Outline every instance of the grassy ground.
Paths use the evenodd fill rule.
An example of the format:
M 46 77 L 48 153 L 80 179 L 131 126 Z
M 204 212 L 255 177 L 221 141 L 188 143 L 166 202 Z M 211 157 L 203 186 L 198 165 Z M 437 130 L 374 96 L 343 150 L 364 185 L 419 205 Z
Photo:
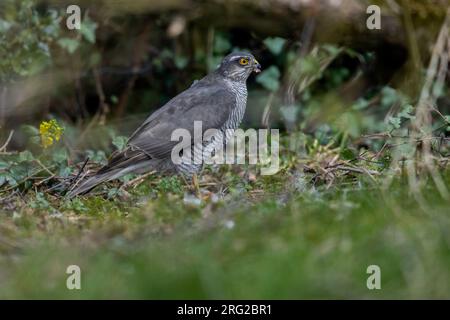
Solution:
M 0 55 L 0 98 L 1 112 L 0 151 L 0 298 L 450 298 L 449 134 L 450 130 L 448 71 L 450 14 L 432 4 L 429 8 L 406 0 L 394 9 L 383 6 L 383 17 L 389 17 L 389 37 L 375 30 L 355 34 L 357 28 L 336 28 L 345 15 L 320 5 L 333 14 L 333 19 L 313 9 L 301 27 L 308 31 L 287 39 L 269 23 L 242 26 L 238 20 L 253 16 L 246 0 L 244 11 L 232 24 L 208 23 L 210 14 L 228 7 L 225 19 L 239 11 L 235 0 L 228 5 L 194 7 L 194 14 L 187 14 L 185 7 L 163 15 L 164 9 L 140 8 L 139 16 L 118 7 L 105 15 L 94 7 L 83 13 L 83 27 L 79 33 L 65 28 L 66 8 L 22 0 L 19 5 L 3 0 L 0 6 Z M 149 176 L 144 180 L 126 177 L 99 188 L 90 196 L 68 201 L 64 192 L 106 162 L 106 156 L 124 147 L 128 138 L 117 134 L 131 134 L 149 112 L 198 80 L 233 50 L 251 50 L 264 65 L 264 72 L 249 81 L 249 98 L 243 128 L 281 128 L 280 159 L 282 170 L 274 176 L 259 176 L 246 167 L 224 168 L 202 174 L 197 194 L 181 179 Z M 68 265 L 81 267 L 82 290 L 66 289 Z M 366 283 L 370 264 L 381 267 L 381 290 L 368 290 Z M 274 12 L 260 7 L 265 22 L 283 19 L 283 5 Z M 407 41 L 390 39 L 396 29 Z M 342 9 L 356 17 L 358 9 Z M 388 188 L 383 183 L 390 177 L 395 177 Z
M 226 174 L 222 177 L 228 188 L 224 198 L 206 195 L 200 205 L 185 195 L 186 187 L 176 179 L 157 180 L 151 177 L 131 191 L 129 195 L 106 200 L 99 197 L 90 197 L 54 208 L 34 203 L 30 206 L 0 213 L 0 298 L 263 298 L 450 298 L 450 227 L 449 204 L 441 198 L 430 182 L 424 189 L 425 203 L 420 206 L 401 177 L 386 191 L 374 184 L 359 183 L 348 187 L 343 185 L 313 187 L 306 178 L 286 171 L 272 177 L 238 178 Z M 66 267 L 74 264 L 81 267 L 82 290 L 66 289 Z M 381 267 L 381 290 L 367 290 L 367 267 L 374 264 Z M 450 181 L 447 173 L 446 184 Z

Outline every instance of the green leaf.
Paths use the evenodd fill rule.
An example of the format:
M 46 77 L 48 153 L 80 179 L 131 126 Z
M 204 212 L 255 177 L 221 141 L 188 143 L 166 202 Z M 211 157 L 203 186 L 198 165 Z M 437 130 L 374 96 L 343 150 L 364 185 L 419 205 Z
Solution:
M 444 115 L 445 121 L 445 122 L 450 124 L 450 115 L 446 115 L 445 117 Z
M 295 122 L 297 119 L 298 114 L 300 109 L 300 107 L 295 105 L 290 105 L 288 106 L 283 106 L 280 108 L 280 112 L 283 118 L 284 119 L 289 122 Z
M 355 110 L 361 110 L 366 109 L 369 105 L 369 101 L 363 98 L 360 98 L 353 104 L 352 109 Z
M 381 94 L 382 95 L 381 102 L 382 106 L 387 107 L 389 107 L 400 99 L 398 95 L 396 90 L 390 87 L 387 87 L 387 86 L 382 89 Z
M 189 59 L 187 57 L 183 56 L 175 56 L 174 60 L 175 64 L 178 69 L 183 69 L 188 65 Z
M 219 65 L 223 58 L 223 56 L 214 56 L 209 59 L 208 60 L 208 70 L 211 71 L 215 70 L 218 66 Z
M 0 170 L 2 170 L 6 169 L 10 167 L 10 164 L 9 163 L 4 161 L 0 161 Z
M 23 162 L 30 161 L 34 160 L 34 156 L 33 155 L 30 151 L 26 150 L 24 151 L 19 153 L 19 162 Z
M 434 97 L 438 98 L 444 95 L 445 89 L 444 85 L 442 83 L 438 82 L 437 82 L 433 85 L 432 89 L 432 93 Z
M 2 173 L 0 173 L 0 188 L 6 181 L 6 175 L 8 174 Z
M 83 22 L 79 31 L 86 40 L 91 43 L 94 44 L 96 40 L 96 34 L 95 34 L 97 27 L 97 23 L 96 23 L 86 16 Z
M 340 153 L 341 157 L 346 160 L 351 160 L 356 158 L 356 153 L 352 150 L 348 148 L 344 148 Z
M 166 48 L 162 50 L 159 56 L 162 60 L 169 59 L 167 60 L 173 59 L 174 55 L 174 53 L 170 50 Z
M 286 42 L 286 40 L 282 38 L 278 37 L 268 37 L 270 38 L 266 38 L 263 42 L 266 47 L 275 55 L 279 55 L 281 53 Z
M 62 165 L 59 169 L 58 172 L 59 176 L 63 177 L 67 177 L 74 171 L 73 168 Z
M 110 98 L 110 100 L 112 104 L 117 104 L 119 101 L 118 97 L 116 95 L 112 95 Z
M 40 136 L 33 136 L 29 138 L 29 143 L 33 145 L 40 145 L 41 141 L 41 140 Z
M 5 32 L 9 30 L 11 28 L 12 24 L 9 22 L 2 19 L 0 19 L 0 32 Z
M 388 120 L 389 124 L 390 124 L 396 129 L 400 128 L 401 123 L 401 119 L 397 117 L 390 117 Z
M 219 33 L 219 34 L 216 35 L 214 39 L 214 52 L 221 54 L 230 51 L 230 50 L 232 46 L 229 40 L 223 35 Z
M 329 44 L 324 44 L 324 45 L 320 47 L 322 48 L 326 51 L 332 56 L 336 56 L 340 54 L 342 52 L 342 48 Z
M 56 149 L 52 154 L 52 158 L 54 162 L 59 163 L 63 163 L 67 161 L 68 157 L 68 155 L 66 149 L 60 148 L 58 149 Z
M 33 136 L 37 136 L 39 135 L 39 131 L 38 128 L 35 127 L 30 125 L 23 125 L 22 124 L 21 129 L 26 135 L 30 137 Z
M 35 200 L 30 203 L 31 208 L 38 209 L 42 209 L 46 210 L 51 208 L 51 206 L 50 204 L 45 197 L 44 193 L 40 192 L 38 192 L 37 191 Z
M 63 207 L 68 210 L 72 210 L 76 212 L 77 213 L 84 213 L 89 211 L 89 210 L 85 205 L 82 200 L 78 198 L 73 198 L 75 199 L 68 200 L 67 199 L 63 206 Z
M 18 185 L 18 183 L 14 177 L 8 174 L 9 175 L 4 175 L 5 178 L 7 182 L 10 186 L 14 187 Z
M 280 73 L 279 69 L 275 66 L 271 66 L 265 71 L 260 74 L 256 79 L 256 81 L 268 90 L 273 91 L 273 92 L 278 90 L 280 86 L 280 82 L 279 79 L 281 74 Z
M 92 161 L 101 164 L 106 164 L 107 162 L 107 158 L 105 152 L 101 150 L 97 151 L 89 150 L 87 150 L 87 157 Z
M 128 138 L 124 136 L 115 136 L 112 141 L 112 144 L 116 147 L 118 151 L 122 151 L 125 147 L 128 140 Z
M 321 75 L 321 66 L 319 58 L 315 56 L 307 56 L 301 60 L 301 74 L 307 76 L 311 76 L 315 77 Z
M 343 132 L 347 133 L 352 137 L 358 137 L 361 133 L 361 129 L 360 125 L 361 123 L 358 118 L 358 113 L 349 111 L 341 114 L 338 118 L 336 124 L 339 129 Z
M 414 107 L 411 105 L 405 105 L 402 109 L 402 110 L 398 115 L 399 118 L 413 119 L 414 117 Z
M 411 105 L 405 105 L 402 109 L 397 115 L 393 116 L 392 116 L 388 119 L 388 123 L 394 128 L 392 129 L 398 129 L 401 127 L 402 119 L 414 119 L 414 107 Z
M 60 47 L 66 50 L 71 54 L 72 54 L 78 49 L 79 45 L 80 44 L 78 40 L 73 39 L 69 38 L 61 38 L 57 42 Z

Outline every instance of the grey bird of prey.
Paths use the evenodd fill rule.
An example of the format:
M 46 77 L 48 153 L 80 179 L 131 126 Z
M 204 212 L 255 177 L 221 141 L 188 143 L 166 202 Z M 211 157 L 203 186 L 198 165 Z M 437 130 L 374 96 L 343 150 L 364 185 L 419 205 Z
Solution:
M 174 163 L 171 158 L 172 150 L 179 142 L 170 140 L 175 129 L 186 129 L 194 137 L 194 121 L 201 121 L 203 134 L 207 129 L 216 129 L 221 136 L 216 139 L 209 139 L 209 147 L 204 145 L 204 149 L 210 151 L 214 143 L 226 143 L 230 137 L 230 132 L 238 128 L 241 122 L 246 108 L 247 98 L 247 89 L 246 82 L 251 73 L 261 71 L 261 66 L 251 53 L 238 52 L 227 55 L 216 70 L 196 82 L 189 88 L 176 96 L 163 106 L 148 117 L 143 123 L 130 137 L 124 150 L 112 154 L 108 163 L 92 176 L 74 186 L 66 195 L 70 198 L 88 192 L 101 183 L 112 180 L 129 173 L 141 174 L 151 171 L 180 173 L 187 176 L 191 176 L 201 170 L 202 163 Z M 192 149 L 196 147 L 193 142 Z

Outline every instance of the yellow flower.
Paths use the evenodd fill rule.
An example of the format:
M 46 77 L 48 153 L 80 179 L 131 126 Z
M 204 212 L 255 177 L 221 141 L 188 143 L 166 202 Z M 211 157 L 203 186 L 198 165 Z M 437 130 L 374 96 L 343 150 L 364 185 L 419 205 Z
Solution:
M 59 141 L 64 130 L 64 128 L 59 125 L 56 120 L 53 119 L 49 121 L 44 121 L 40 124 L 39 131 L 41 139 L 41 143 L 44 148 L 47 148 L 53 145 L 55 141 Z

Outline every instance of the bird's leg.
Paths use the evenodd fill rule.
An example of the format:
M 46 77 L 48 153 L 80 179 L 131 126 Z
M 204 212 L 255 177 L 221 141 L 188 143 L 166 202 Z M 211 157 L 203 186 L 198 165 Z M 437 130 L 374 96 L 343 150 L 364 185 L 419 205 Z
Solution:
M 195 194 L 199 199 L 201 195 L 200 193 L 200 189 L 198 179 L 198 177 L 196 173 L 194 173 L 192 177 L 192 184 L 193 190 Z

